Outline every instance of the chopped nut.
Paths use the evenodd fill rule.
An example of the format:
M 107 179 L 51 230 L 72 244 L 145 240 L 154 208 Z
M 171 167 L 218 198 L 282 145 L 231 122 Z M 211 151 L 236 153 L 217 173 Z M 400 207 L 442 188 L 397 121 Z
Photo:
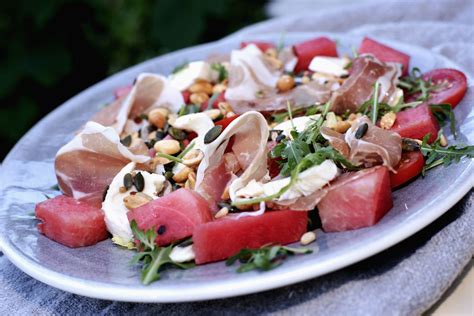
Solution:
M 157 108 L 159 109 L 154 109 L 148 113 L 148 121 L 152 124 L 158 128 L 163 128 L 166 123 L 167 116 L 168 114 L 168 110 L 163 108 Z
M 127 190 L 128 189 L 123 186 L 122 185 L 119 189 L 120 194 L 121 193 L 125 193 Z
M 184 187 L 188 189 L 194 190 L 196 181 L 196 176 L 195 172 L 191 172 L 188 174 L 188 178 L 185 183 Z
M 223 192 L 221 196 L 222 201 L 223 200 L 227 200 L 230 199 L 229 186 L 226 186 L 226 187 Z
M 203 158 L 204 158 L 204 154 L 201 150 L 197 149 L 192 149 L 194 150 L 190 150 L 186 155 L 185 154 L 182 160 L 182 163 L 187 166 L 192 167 L 199 165 Z
M 176 173 L 174 174 L 172 179 L 177 183 L 183 183 L 187 180 L 190 173 L 194 171 L 193 170 L 187 166 L 182 164 L 182 168 Z
M 136 192 L 135 194 L 126 196 L 123 200 L 125 206 L 129 209 L 133 209 L 141 206 L 144 205 L 153 200 L 153 198 L 144 193 L 140 192 Z
M 306 84 L 310 82 L 310 78 L 307 76 L 303 76 L 301 80 L 302 84 Z
M 226 207 L 221 208 L 214 216 L 216 219 L 224 217 L 229 213 L 229 209 Z
M 214 85 L 214 86 L 212 90 L 212 93 L 221 93 L 225 91 L 227 87 L 225 84 L 218 84 Z
M 221 111 L 218 109 L 212 109 L 204 111 L 205 114 L 213 120 L 217 119 L 220 115 L 221 117 Z
M 352 122 L 353 121 L 354 121 L 360 118 L 363 115 L 360 113 L 356 113 L 358 114 L 351 113 L 348 118 L 348 121 Z
M 232 117 L 236 115 L 234 112 L 231 111 L 229 112 L 224 116 L 227 118 Z
M 206 93 L 202 92 L 198 92 L 200 93 L 193 93 L 190 95 L 190 99 L 191 103 L 196 104 L 201 104 L 208 100 L 209 98 L 209 97 Z
M 166 154 L 171 155 L 178 153 L 181 150 L 179 141 L 168 139 L 166 140 L 161 140 L 157 142 L 154 144 L 154 148 L 157 152 Z
M 334 130 L 340 133 L 345 133 L 351 126 L 351 124 L 347 121 L 337 121 L 334 126 L 333 130 Z
M 188 90 L 192 93 L 204 93 L 208 95 L 211 95 L 213 92 L 213 86 L 209 82 L 201 81 L 202 82 L 197 82 L 190 86 Z
M 303 245 L 307 245 L 316 240 L 316 236 L 315 232 L 309 231 L 311 232 L 305 232 L 307 233 L 303 234 L 300 240 L 300 243 Z
M 333 112 L 328 112 L 326 116 L 325 121 L 323 125 L 329 128 L 334 129 L 337 123 L 337 119 L 335 113 Z
M 292 89 L 295 85 L 295 82 L 293 77 L 288 75 L 284 75 L 280 77 L 277 82 L 277 88 L 282 92 L 288 91 Z
M 444 134 L 441 134 L 440 139 L 440 144 L 442 147 L 446 147 L 448 144 L 448 142 Z
M 233 110 L 229 103 L 225 102 L 219 102 L 218 105 L 219 110 L 221 111 L 223 115 L 226 115 L 228 113 L 233 111 Z
M 395 113 L 391 111 L 389 112 L 388 112 L 381 118 L 380 125 L 383 129 L 390 129 L 394 124 L 396 120 L 396 113 Z

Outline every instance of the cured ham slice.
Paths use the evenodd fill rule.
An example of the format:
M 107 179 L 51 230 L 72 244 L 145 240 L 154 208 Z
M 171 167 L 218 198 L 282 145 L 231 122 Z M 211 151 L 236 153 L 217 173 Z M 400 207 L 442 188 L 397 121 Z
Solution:
M 102 196 L 106 187 L 110 184 L 115 175 L 129 162 L 144 163 L 151 158 L 145 154 L 134 154 L 126 147 L 120 143 L 120 139 L 116 131 L 111 127 L 106 127 L 94 122 L 88 122 L 80 133 L 58 151 L 55 162 L 55 169 L 59 186 L 66 195 L 82 201 L 86 201 L 95 206 L 100 207 L 102 200 Z
M 338 90 L 334 92 L 331 98 L 331 111 L 341 114 L 348 110 L 354 112 L 366 101 L 370 99 L 373 94 L 373 87 L 376 82 L 380 82 L 379 102 L 384 102 L 393 105 L 397 102 L 401 92 L 396 86 L 398 78 L 401 73 L 400 66 L 394 63 L 384 64 L 371 56 L 366 55 L 354 59 L 352 63 L 351 73 L 348 78 Z
M 377 165 L 382 164 L 392 171 L 401 159 L 402 148 L 401 147 L 401 138 L 397 133 L 380 128 L 372 124 L 370 120 L 365 115 L 356 120 L 348 131 L 344 135 L 325 127 L 321 128 L 321 133 L 324 138 L 328 140 L 333 147 L 349 159 L 354 165 L 363 166 L 367 168 Z M 360 138 L 356 137 L 357 130 L 367 123 L 367 130 Z
M 283 110 L 287 109 L 288 101 L 292 106 L 299 107 L 308 107 L 317 104 L 322 104 L 326 102 L 330 99 L 332 91 L 329 86 L 318 83 L 319 82 L 314 81 L 307 84 L 298 86 L 290 91 L 283 93 L 278 93 L 274 92 L 262 98 L 255 98 L 252 100 L 237 100 L 239 101 L 228 100 L 235 113 L 244 113 L 248 111 L 252 111 L 266 112 Z
M 206 145 L 204 149 L 204 157 L 199 166 L 197 172 L 195 190 L 199 192 L 205 199 L 209 201 L 214 210 L 216 210 L 216 198 L 220 197 L 227 185 L 230 185 L 229 194 L 241 188 L 253 179 L 258 180 L 262 179 L 267 173 L 267 161 L 266 157 L 267 149 L 267 141 L 269 134 L 266 120 L 263 115 L 257 112 L 248 112 L 243 114 L 230 123 L 220 135 L 211 143 Z M 229 170 L 225 168 L 225 159 L 223 159 L 226 149 L 228 153 L 232 153 L 243 171 L 241 175 L 236 179 Z M 232 138 L 232 144 L 227 149 Z

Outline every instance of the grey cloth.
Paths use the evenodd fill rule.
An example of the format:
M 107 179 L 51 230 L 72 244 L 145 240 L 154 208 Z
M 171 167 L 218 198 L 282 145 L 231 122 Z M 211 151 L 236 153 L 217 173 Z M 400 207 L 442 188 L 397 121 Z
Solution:
M 343 315 L 418 315 L 429 309 L 443 294 L 468 263 L 474 253 L 474 215 L 473 196 L 472 191 L 444 215 L 420 232 L 386 251 L 342 270 L 298 284 L 254 295 L 204 302 L 173 304 L 135 304 L 105 301 L 73 295 L 50 287 L 31 278 L 16 268 L 4 257 L 0 255 L 0 314 L 134 314 L 138 313 L 197 314 L 252 314 L 261 313 Z M 271 20 L 244 29 L 232 36 L 284 31 L 293 32 L 318 31 L 347 32 L 357 35 L 371 35 L 419 45 L 444 55 L 462 65 L 474 75 L 474 26 L 474 7 L 472 1 L 429 1 L 378 2 L 336 7 L 325 11 L 315 7 L 308 14 Z

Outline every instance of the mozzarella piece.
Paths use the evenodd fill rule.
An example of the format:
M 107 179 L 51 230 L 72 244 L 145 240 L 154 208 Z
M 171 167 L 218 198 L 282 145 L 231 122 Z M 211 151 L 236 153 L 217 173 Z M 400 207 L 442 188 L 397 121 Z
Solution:
M 311 124 L 320 117 L 320 114 L 316 114 L 316 115 L 297 117 L 292 120 L 285 121 L 279 124 L 272 128 L 272 130 L 281 130 L 284 135 L 288 137 L 294 125 L 294 127 L 298 133 L 303 131 Z
M 105 221 L 108 231 L 114 236 L 116 241 L 122 245 L 126 245 L 133 240 L 133 236 L 127 216 L 128 209 L 124 205 L 123 199 L 136 189 L 134 187 L 123 193 L 120 192 L 120 187 L 122 187 L 125 174 L 132 172 L 136 166 L 135 162 L 131 162 L 124 167 L 114 178 L 111 183 L 104 201 L 102 204 L 102 209 L 105 215 Z M 145 171 L 140 171 L 144 178 L 144 184 L 145 183 L 143 192 L 154 199 L 158 198 L 156 193 L 162 190 L 165 180 L 166 180 L 164 176 L 156 174 L 152 174 Z
M 188 89 L 196 80 L 200 80 L 211 81 L 213 77 L 213 74 L 210 66 L 208 62 L 202 61 L 195 61 L 187 64 L 184 68 L 173 74 L 169 76 L 171 86 L 181 91 Z
M 329 160 L 326 160 L 319 165 L 314 166 L 298 174 L 296 182 L 282 195 L 273 201 L 280 201 L 298 198 L 303 196 L 307 196 L 322 188 L 323 187 L 339 175 L 339 170 L 333 161 Z M 258 186 L 254 183 L 250 183 L 246 186 L 235 193 L 236 200 L 244 198 L 252 198 L 270 196 L 278 193 L 279 191 L 290 183 L 290 177 L 276 180 L 265 183 L 259 183 Z
M 331 57 L 319 56 L 315 56 L 312 60 L 309 66 L 309 70 L 316 72 L 332 75 L 339 77 L 345 76 L 349 74 L 348 70 L 344 68 L 350 63 L 350 59 L 346 58 Z
M 251 44 L 240 50 L 233 50 L 231 54 L 231 73 L 235 76 L 230 79 L 233 80 L 238 80 L 236 84 L 230 84 L 225 93 L 226 100 L 254 100 L 259 92 L 266 87 L 274 88 L 280 76 L 281 72 L 278 71 L 272 72 L 263 61 L 264 55 L 256 45 Z
M 169 256 L 171 260 L 175 262 L 180 263 L 191 261 L 195 259 L 195 254 L 193 250 L 192 245 L 188 245 L 190 246 L 182 247 L 178 246 L 173 248 Z
M 193 149 L 198 149 L 203 150 L 206 145 L 204 143 L 204 138 L 206 134 L 214 125 L 213 121 L 209 117 L 207 114 L 200 112 L 202 113 L 195 113 L 182 116 L 177 118 L 174 122 L 170 122 L 170 125 L 175 128 L 184 130 L 194 132 L 198 135 L 193 141 L 194 145 Z

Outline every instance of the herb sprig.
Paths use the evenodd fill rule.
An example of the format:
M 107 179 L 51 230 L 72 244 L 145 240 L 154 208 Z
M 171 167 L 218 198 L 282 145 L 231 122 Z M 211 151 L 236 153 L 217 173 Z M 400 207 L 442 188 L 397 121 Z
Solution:
M 294 248 L 278 245 L 266 245 L 256 249 L 244 249 L 235 255 L 229 258 L 226 262 L 227 266 L 233 265 L 238 259 L 241 264 L 237 270 L 238 273 L 247 272 L 253 270 L 258 270 L 267 271 L 275 268 L 281 265 L 286 258 L 291 255 L 302 254 L 308 254 L 312 252 L 312 250 L 308 248 Z
M 430 138 L 430 134 L 427 134 L 423 139 L 422 143 L 420 147 L 421 153 L 426 157 L 425 164 L 422 170 L 422 175 L 425 175 L 426 171 L 440 165 L 449 166 L 450 164 L 459 162 L 463 157 L 474 158 L 474 146 L 453 145 L 448 147 L 441 147 L 441 138 L 442 132 L 441 130 L 436 141 L 430 145 L 427 140 Z
M 215 63 L 211 64 L 211 69 L 217 72 L 218 74 L 218 81 L 221 82 L 227 79 L 228 79 L 228 72 L 225 66 L 219 63 Z
M 416 67 L 412 69 L 411 74 L 400 79 L 398 86 L 406 90 L 409 95 L 419 94 L 416 100 L 419 101 L 425 101 L 430 97 L 430 93 L 438 89 L 438 85 L 433 84 L 432 79 L 424 80 L 421 72 L 419 68 Z
M 165 247 L 160 247 L 156 245 L 155 240 L 157 236 L 157 232 L 153 228 L 145 232 L 139 229 L 135 219 L 131 223 L 131 227 L 133 234 L 138 241 L 136 244 L 138 250 L 136 255 L 131 259 L 131 264 L 135 265 L 141 263 L 142 267 L 141 276 L 141 280 L 143 284 L 147 285 L 160 279 L 160 273 L 163 267 L 172 265 L 182 269 L 186 269 L 194 267 L 195 263 L 178 263 L 171 260 L 170 253 L 176 245 L 172 245 Z
M 431 104 L 430 107 L 432 112 L 436 118 L 440 125 L 444 125 L 448 119 L 450 122 L 450 130 L 456 140 L 457 136 L 456 129 L 456 125 L 454 113 L 450 104 Z

